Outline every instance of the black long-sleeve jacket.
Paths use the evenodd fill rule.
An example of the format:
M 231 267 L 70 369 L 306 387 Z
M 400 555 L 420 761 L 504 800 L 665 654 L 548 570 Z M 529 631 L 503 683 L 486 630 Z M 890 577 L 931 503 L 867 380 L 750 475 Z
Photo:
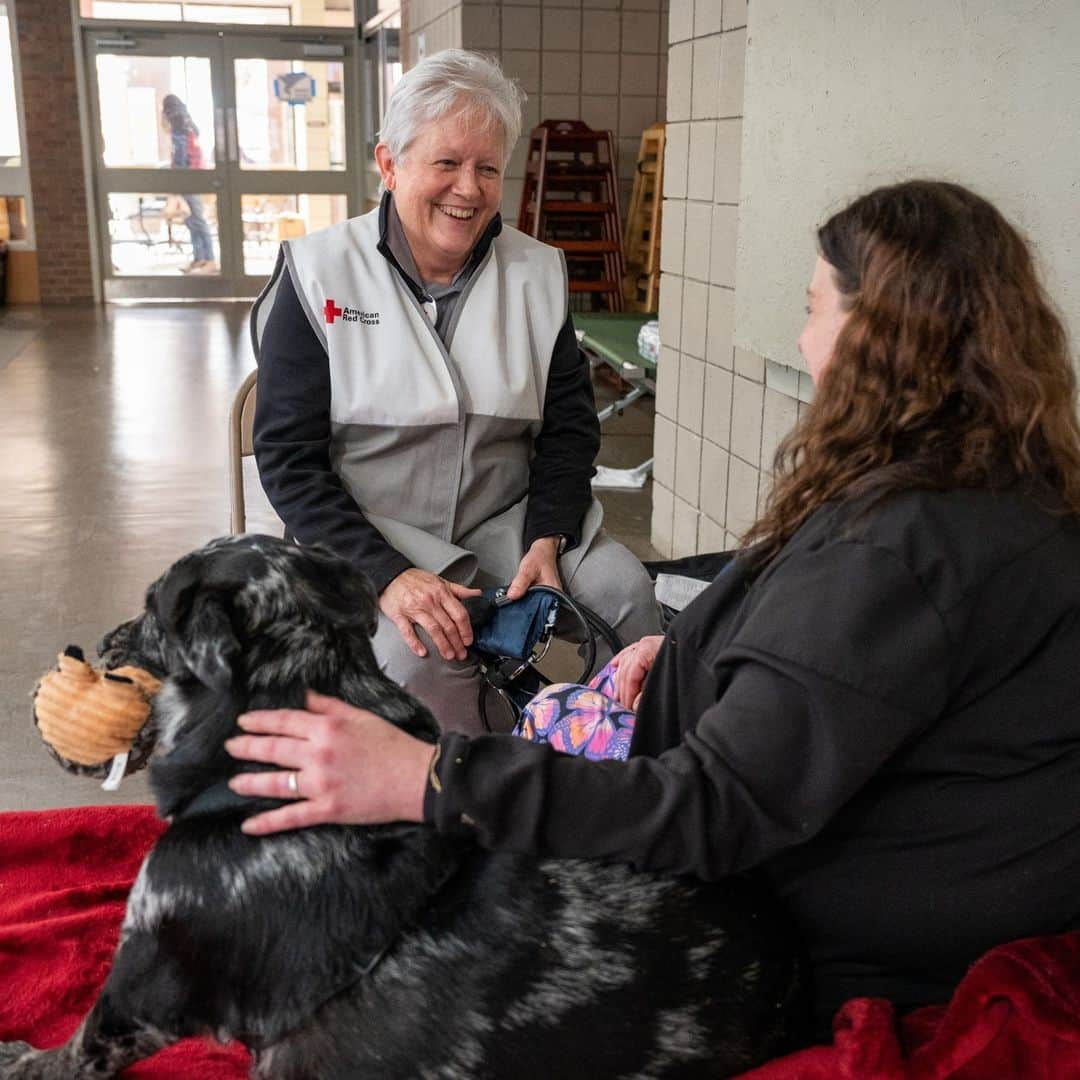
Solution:
M 509 737 L 444 735 L 424 814 L 443 831 L 470 831 L 492 849 L 627 861 L 638 867 L 715 878 L 757 866 L 769 874 L 807 939 L 820 1019 L 851 996 L 881 995 L 904 1007 L 945 1000 L 971 961 L 996 943 L 1080 926 L 1080 526 L 1018 494 L 957 491 L 899 495 L 860 517 L 858 506 L 832 505 L 817 512 L 759 577 L 750 577 L 740 559 L 676 619 L 645 685 L 629 762 L 591 762 Z

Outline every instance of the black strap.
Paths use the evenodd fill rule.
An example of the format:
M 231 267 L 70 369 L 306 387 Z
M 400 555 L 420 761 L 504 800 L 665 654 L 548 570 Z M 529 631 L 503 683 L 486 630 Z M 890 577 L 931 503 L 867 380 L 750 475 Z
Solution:
M 560 589 L 544 585 L 533 585 L 526 592 L 539 592 L 554 596 L 562 607 L 572 612 L 576 617 L 585 634 L 586 656 L 582 673 L 576 681 L 584 685 L 592 674 L 596 659 L 596 635 L 604 638 L 613 655 L 624 647 L 616 631 L 600 616 L 585 604 L 576 600 Z M 486 731 L 492 732 L 486 709 L 486 686 L 490 685 L 506 700 L 515 714 L 520 714 L 520 709 L 513 700 L 511 692 L 517 681 L 527 673 L 543 686 L 549 682 L 531 663 L 513 658 L 496 658 L 480 664 L 481 673 L 478 707 L 482 723 Z M 478 606 L 469 612 L 471 621 L 476 617 L 483 618 L 483 610 Z

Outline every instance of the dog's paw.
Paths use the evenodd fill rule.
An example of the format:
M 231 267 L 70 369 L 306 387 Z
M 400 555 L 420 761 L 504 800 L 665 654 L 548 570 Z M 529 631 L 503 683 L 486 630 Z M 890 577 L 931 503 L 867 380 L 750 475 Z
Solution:
M 12 1070 L 15 1065 L 29 1053 L 33 1052 L 34 1048 L 26 1042 L 2 1042 L 0 1046 L 0 1078 L 15 1077 L 21 1074 Z

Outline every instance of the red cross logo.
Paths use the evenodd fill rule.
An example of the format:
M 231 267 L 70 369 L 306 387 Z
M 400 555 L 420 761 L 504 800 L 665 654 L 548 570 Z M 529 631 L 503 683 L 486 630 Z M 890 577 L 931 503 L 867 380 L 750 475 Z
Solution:
M 336 306 L 332 299 L 327 299 L 324 308 L 324 312 L 326 323 L 332 325 L 337 317 L 342 316 L 342 309 Z

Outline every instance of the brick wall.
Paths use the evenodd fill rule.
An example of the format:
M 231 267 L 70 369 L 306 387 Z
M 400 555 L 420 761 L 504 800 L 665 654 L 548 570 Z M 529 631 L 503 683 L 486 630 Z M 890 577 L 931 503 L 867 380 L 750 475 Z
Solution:
M 66 0 L 15 0 L 26 131 L 26 155 L 29 162 L 34 213 L 40 293 L 43 304 L 92 300 L 91 258 L 79 121 L 77 82 L 70 6 Z
M 813 391 L 807 374 L 733 346 L 745 54 L 747 41 L 748 0 L 672 0 L 669 23 L 670 45 L 659 319 L 662 346 L 656 405 L 652 543 L 663 555 L 676 557 L 731 548 L 756 517 L 768 493 L 773 454 Z

